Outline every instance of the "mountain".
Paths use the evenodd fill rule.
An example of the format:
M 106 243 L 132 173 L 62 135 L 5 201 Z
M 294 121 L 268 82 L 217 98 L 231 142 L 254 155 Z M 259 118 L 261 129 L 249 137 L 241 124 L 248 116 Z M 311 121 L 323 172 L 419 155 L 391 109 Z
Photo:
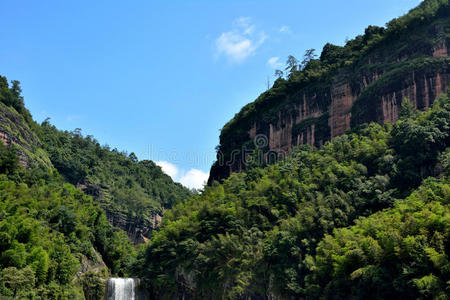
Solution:
M 141 243 L 150 236 L 153 229 L 160 223 L 163 210 L 168 208 L 193 194 L 179 183 L 174 183 L 170 177 L 162 172 L 161 168 L 149 160 L 139 161 L 134 153 L 128 154 L 120 152 L 116 149 L 110 149 L 108 145 L 102 146 L 91 136 L 83 137 L 79 129 L 72 132 L 59 130 L 47 120 L 39 125 L 33 119 L 29 111 L 25 108 L 18 81 L 12 81 L 10 87 L 6 78 L 0 75 L 0 139 L 6 146 L 13 146 L 17 149 L 21 164 L 26 167 L 42 166 L 51 169 L 56 169 L 65 181 L 72 184 L 94 198 L 105 211 L 108 219 L 113 225 L 126 231 L 130 238 L 137 243 Z
M 21 93 L 20 83 L 17 81 L 12 81 L 10 87 L 6 77 L 0 76 L 0 142 L 7 146 L 14 146 L 18 152 L 20 163 L 24 166 L 33 165 L 37 164 L 48 167 L 53 166 L 47 154 L 39 145 L 41 144 L 38 135 L 36 134 L 38 126 L 32 119 L 31 115 L 25 107 Z
M 263 161 L 268 163 L 289 152 L 295 145 L 306 144 L 322 147 L 326 141 L 343 134 L 347 130 L 368 122 L 391 123 L 396 122 L 403 99 L 408 98 L 416 108 L 424 110 L 430 107 L 435 99 L 446 90 L 446 86 L 450 83 L 450 60 L 448 56 L 450 41 L 450 8 L 447 0 L 427 0 L 404 16 L 390 21 L 386 27 L 369 26 L 363 34 L 347 42 L 343 47 L 330 44 L 325 45 L 319 58 L 315 58 L 313 52 L 309 51 L 300 65 L 292 57 L 290 61 L 290 71 L 287 78 L 280 77 L 274 84 L 272 88 L 263 93 L 253 102 L 243 107 L 239 113 L 222 128 L 218 147 L 217 160 L 211 169 L 209 183 L 226 178 L 233 172 L 239 172 L 246 169 L 250 154 L 256 149 L 262 151 L 264 156 Z
M 102 146 L 91 136 L 83 137 L 78 130 L 71 132 L 58 130 L 47 121 L 39 126 L 39 136 L 42 142 L 42 146 L 53 165 L 66 180 L 88 194 L 103 207 L 110 223 L 126 231 L 130 238 L 137 243 L 142 243 L 160 223 L 163 211 L 182 201 L 193 194 L 179 183 L 174 183 L 168 175 L 162 172 L 161 168 L 151 161 L 147 160 L 139 161 L 134 153 L 127 154 L 120 152 L 116 149 L 110 149 L 108 145 Z
M 0 76 L 0 295 L 17 299 L 102 299 L 104 291 L 104 279 L 114 275 L 123 276 L 132 275 L 131 268 L 136 258 L 137 243 L 143 243 L 161 223 L 163 211 L 191 196 L 192 192 L 171 179 L 152 161 L 139 161 L 133 153 L 127 154 L 100 144 L 91 136 L 83 137 L 79 128 L 72 132 L 59 130 L 47 120 L 40 124 L 36 123 L 25 106 L 18 80 L 9 82 L 6 77 Z
M 216 181 L 201 194 L 176 206 L 166 213 L 163 225 L 151 238 L 145 251 L 140 252 L 136 265 L 136 273 L 146 280 L 155 299 L 427 299 L 447 299 L 450 276 L 450 163 L 450 91 L 439 97 L 427 112 L 416 111 L 411 102 L 403 102 L 399 120 L 394 125 L 373 123 L 361 126 L 324 144 L 321 149 L 305 145 L 295 147 L 283 160 L 265 167 L 251 166 L 246 171 L 232 174 L 219 185 Z
M 290 69 L 287 78 L 281 77 L 254 102 L 247 105 L 222 129 L 218 149 L 218 161 L 212 166 L 209 184 L 202 193 L 175 206 L 165 214 L 163 225 L 139 254 L 134 269 L 145 282 L 154 299 L 447 299 L 450 279 L 450 221 L 450 82 L 448 48 L 450 37 L 450 8 L 447 0 L 427 0 L 404 16 L 389 22 L 386 28 L 369 26 L 364 34 L 346 43 L 344 47 L 326 45 L 319 59 L 315 59 L 313 51 L 309 51 L 300 66 L 294 57 L 289 58 Z
M 369 26 L 364 35 L 347 42 L 344 47 L 327 44 L 318 60 L 309 50 L 302 63 L 290 56 L 288 74 L 282 76 L 254 102 L 247 105 L 222 129 L 217 162 L 212 166 L 210 182 L 200 193 L 194 193 L 174 182 L 154 163 L 100 144 L 91 136 L 83 136 L 80 129 L 60 131 L 47 120 L 38 125 L 24 105 L 19 82 L 0 78 L 0 299 L 104 299 L 107 277 L 114 297 L 133 294 L 133 285 L 152 299 L 448 299 L 450 277 L 450 84 L 448 51 L 450 28 L 449 0 L 426 0 L 406 15 L 388 23 L 386 28 Z

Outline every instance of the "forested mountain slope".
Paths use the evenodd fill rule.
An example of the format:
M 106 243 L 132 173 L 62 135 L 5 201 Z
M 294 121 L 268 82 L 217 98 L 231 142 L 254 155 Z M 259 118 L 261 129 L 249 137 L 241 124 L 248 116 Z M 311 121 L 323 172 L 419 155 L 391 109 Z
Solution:
M 450 276 L 450 80 L 448 50 L 450 39 L 450 14 L 448 0 L 427 0 L 408 14 L 392 21 L 384 28 L 369 26 L 364 35 L 347 42 L 344 47 L 327 44 L 318 60 L 311 51 L 300 66 L 293 58 L 287 76 L 278 79 L 272 88 L 244 108 L 222 129 L 218 151 L 220 160 L 212 167 L 210 184 L 200 193 L 194 193 L 174 182 L 151 161 L 139 161 L 136 156 L 103 146 L 91 136 L 83 136 L 80 130 L 60 131 L 47 120 L 38 125 L 24 105 L 19 83 L 0 76 L 0 298 L 27 299 L 104 299 L 105 278 L 115 276 L 139 278 L 153 299 L 431 299 L 448 299 Z M 162 226 L 153 230 L 159 214 L 164 210 Z M 284 154 L 273 161 L 269 160 L 269 153 Z M 236 153 L 246 156 L 226 164 Z M 254 140 L 263 137 L 262 144 Z
M 176 183 L 153 162 L 148 160 L 138 161 L 137 157 L 132 153 L 128 155 L 106 146 L 102 146 L 91 136 L 84 137 L 78 132 L 60 131 L 45 121 L 39 129 L 39 135 L 44 149 L 48 154 L 53 165 L 66 180 L 80 188 L 87 194 L 92 196 L 105 209 L 108 219 L 112 224 L 125 230 L 132 239 L 137 242 L 143 242 L 143 238 L 148 238 L 155 227 L 160 223 L 162 211 L 171 207 L 193 194 L 180 184 Z
M 112 276 L 131 276 L 130 269 L 136 257 L 136 247 L 133 242 L 143 242 L 161 220 L 156 218 L 164 210 L 192 195 L 189 190 L 176 183 L 151 161 L 139 161 L 133 153 L 129 155 L 99 144 L 92 136 L 83 137 L 78 129 L 73 132 L 59 131 L 46 120 L 39 126 L 25 107 L 18 80 L 9 83 L 5 77 L 0 76 L 0 295 L 20 299 L 102 299 L 105 287 L 103 279 Z
M 80 130 L 69 131 L 60 131 L 47 120 L 40 125 L 33 121 L 31 115 L 25 107 L 18 81 L 12 81 L 11 87 L 5 77 L 0 77 L 0 138 L 3 144 L 17 148 L 21 164 L 27 166 L 40 166 L 56 169 L 66 181 L 83 190 L 86 194 L 90 195 L 105 209 L 108 219 L 112 224 L 125 230 L 135 242 L 142 242 L 145 238 L 149 237 L 152 230 L 160 221 L 160 216 L 163 210 L 191 195 L 190 191 L 178 183 L 174 183 L 170 177 L 151 161 L 138 161 L 137 157 L 132 153 L 128 155 L 106 146 L 102 146 L 91 136 L 83 137 Z
M 216 163 L 211 168 L 209 183 L 228 177 L 232 172 L 238 172 L 246 168 L 247 153 L 255 149 L 255 142 L 258 138 L 265 137 L 259 146 L 265 154 L 271 157 L 287 154 L 292 147 L 302 144 L 308 144 L 320 147 L 332 138 L 344 134 L 345 130 L 367 122 L 395 122 L 403 99 L 408 97 L 417 109 L 426 109 L 431 106 L 435 98 L 445 91 L 446 87 L 450 82 L 450 59 L 448 58 L 450 41 L 450 8 L 448 0 L 426 0 L 406 15 L 389 22 L 386 27 L 368 26 L 364 34 L 346 42 L 344 47 L 329 44 L 325 45 L 318 59 L 311 50 L 307 52 L 301 63 L 292 57 L 288 61 L 287 75 L 275 81 L 273 87 L 260 95 L 255 101 L 243 107 L 239 113 L 223 127 L 221 131 Z
M 221 184 L 210 185 L 202 194 L 176 206 L 167 214 L 162 227 L 152 238 L 137 262 L 137 271 L 146 278 L 156 299 L 174 299 L 181 296 L 196 299 L 289 299 L 320 298 L 342 299 L 383 298 L 412 299 L 434 297 L 445 299 L 448 295 L 450 239 L 450 184 L 449 180 L 450 130 L 450 92 L 439 97 L 427 112 L 417 111 L 411 102 L 404 101 L 399 120 L 395 125 L 365 124 L 324 144 L 321 150 L 307 145 L 297 146 L 288 157 L 281 161 L 263 168 L 256 165 L 241 173 L 234 173 Z
M 17 299 L 86 299 L 101 299 L 99 298 L 87 298 L 89 294 L 103 295 L 103 284 L 99 278 L 113 274 L 126 275 L 135 257 L 135 248 L 124 232 L 114 228 L 107 220 L 104 211 L 92 198 L 70 184 L 65 182 L 58 172 L 41 165 L 30 165 L 26 168 L 19 163 L 18 149 L 14 146 L 8 148 L 0 142 L 0 296 L 11 296 Z

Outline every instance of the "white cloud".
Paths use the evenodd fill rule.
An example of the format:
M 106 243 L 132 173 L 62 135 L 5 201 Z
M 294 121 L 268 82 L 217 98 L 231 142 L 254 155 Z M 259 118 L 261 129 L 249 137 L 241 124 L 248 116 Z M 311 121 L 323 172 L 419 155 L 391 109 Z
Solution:
M 201 189 L 208 180 L 209 174 L 197 169 L 191 169 L 185 173 L 182 169 L 181 172 L 178 167 L 170 162 L 164 161 L 156 161 L 155 164 L 161 167 L 163 172 L 170 176 L 173 180 L 180 183 L 186 187 L 193 189 L 193 188 L 197 189 Z M 180 177 L 179 174 L 183 174 Z
M 82 116 L 80 115 L 70 115 L 66 116 L 66 121 L 68 122 L 72 122 L 82 119 Z
M 252 34 L 254 32 L 255 26 L 251 24 L 251 19 L 248 17 L 241 17 L 237 19 L 233 22 L 233 24 L 234 26 L 241 29 L 243 34 L 248 35 Z
M 216 41 L 217 50 L 219 55 L 223 54 L 227 56 L 232 60 L 237 62 L 241 62 L 244 60 L 256 50 L 255 46 L 253 45 L 251 40 L 244 38 L 240 35 L 232 32 L 227 32 L 222 34 Z
M 209 174 L 197 169 L 191 169 L 180 178 L 179 182 L 183 185 L 189 188 L 202 189 L 205 184 L 208 180 Z
M 234 62 L 242 62 L 256 51 L 257 48 L 263 44 L 267 37 L 267 35 L 262 31 L 257 34 L 255 31 L 255 26 L 251 23 L 251 19 L 247 17 L 243 17 L 236 19 L 233 23 L 233 31 L 223 32 L 216 40 L 216 52 L 217 56 L 224 55 Z
M 179 172 L 178 168 L 173 164 L 166 161 L 156 161 L 155 164 L 161 167 L 162 171 L 168 175 L 175 181 Z
M 278 30 L 282 33 L 290 33 L 291 31 L 290 27 L 286 25 L 284 25 Z
M 268 61 L 267 63 L 270 67 L 274 69 L 278 69 L 278 68 L 282 67 L 283 64 L 278 60 L 281 58 L 277 57 L 271 57 Z

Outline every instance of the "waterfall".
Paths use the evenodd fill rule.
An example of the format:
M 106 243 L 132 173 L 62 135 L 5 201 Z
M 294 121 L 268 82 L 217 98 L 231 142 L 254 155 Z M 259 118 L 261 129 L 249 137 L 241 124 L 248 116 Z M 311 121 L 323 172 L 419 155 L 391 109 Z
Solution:
M 139 279 L 127 278 L 111 278 L 107 280 L 106 300 L 134 300 L 143 299 L 140 297 L 136 297 L 136 290 L 139 285 Z

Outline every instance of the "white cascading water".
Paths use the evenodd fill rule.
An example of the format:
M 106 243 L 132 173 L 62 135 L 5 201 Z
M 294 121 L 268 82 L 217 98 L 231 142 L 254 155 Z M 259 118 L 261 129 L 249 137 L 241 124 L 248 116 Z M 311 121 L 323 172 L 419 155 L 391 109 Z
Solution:
M 135 290 L 139 279 L 127 278 L 110 278 L 107 282 L 107 300 L 135 300 Z

